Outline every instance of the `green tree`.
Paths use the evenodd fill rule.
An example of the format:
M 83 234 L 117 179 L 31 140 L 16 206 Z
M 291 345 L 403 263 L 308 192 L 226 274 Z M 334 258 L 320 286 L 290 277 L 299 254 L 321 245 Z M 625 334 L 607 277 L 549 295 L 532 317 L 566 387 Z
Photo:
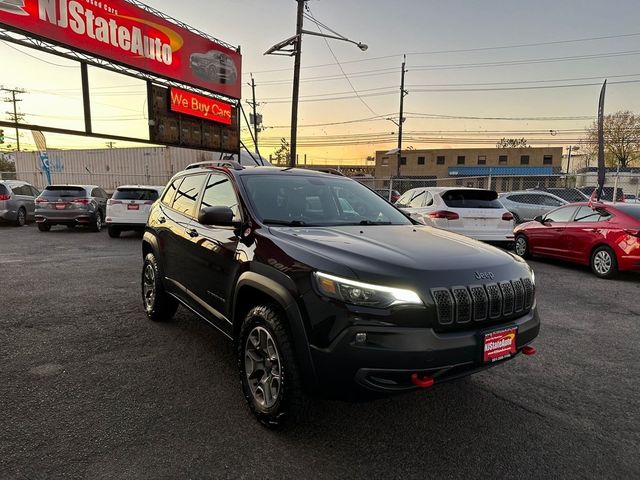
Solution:
M 275 151 L 272 157 L 276 166 L 288 166 L 290 157 L 290 146 L 288 142 L 287 142 L 285 138 L 281 138 L 281 144 L 279 148 Z
M 618 111 L 604 117 L 604 130 L 605 158 L 607 166 L 614 167 L 618 165 L 622 168 L 632 166 L 640 162 L 640 115 L 637 115 L 630 111 Z M 595 154 L 597 159 L 598 137 L 598 130 L 597 121 L 595 121 L 586 129 L 585 136 L 585 142 Z
M 0 155 L 0 172 L 14 172 L 16 171 L 15 164 L 14 162 L 6 158 L 1 154 Z
M 496 143 L 496 148 L 526 148 L 529 146 L 525 138 L 508 138 L 504 137 Z

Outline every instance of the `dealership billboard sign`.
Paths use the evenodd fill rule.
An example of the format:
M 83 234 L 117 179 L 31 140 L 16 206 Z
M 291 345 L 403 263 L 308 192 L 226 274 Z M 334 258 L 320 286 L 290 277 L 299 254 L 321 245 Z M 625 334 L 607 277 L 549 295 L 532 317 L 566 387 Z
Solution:
M 239 52 L 196 32 L 172 22 L 145 6 L 124 0 L 0 0 L 0 25 L 60 45 L 148 73 L 237 99 L 241 98 L 241 56 Z

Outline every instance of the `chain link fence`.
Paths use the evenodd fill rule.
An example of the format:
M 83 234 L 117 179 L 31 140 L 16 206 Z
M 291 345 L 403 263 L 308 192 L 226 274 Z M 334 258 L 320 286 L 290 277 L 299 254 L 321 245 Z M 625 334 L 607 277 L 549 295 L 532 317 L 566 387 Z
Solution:
M 544 191 L 560 197 L 567 201 L 580 201 L 590 196 L 597 183 L 597 176 L 593 174 L 579 174 L 567 175 L 559 174 L 546 176 L 488 176 L 454 177 L 381 178 L 365 177 L 352 177 L 361 183 L 376 191 L 385 198 L 394 200 L 410 189 L 428 187 L 444 187 L 448 188 L 467 187 L 488 189 L 503 193 L 523 192 L 523 195 L 534 195 L 533 191 Z M 640 174 L 608 175 L 603 198 L 610 201 L 613 197 L 613 188 L 617 189 L 617 200 L 621 200 L 623 195 L 636 198 L 640 198 Z M 529 199 L 533 203 L 538 199 L 533 197 Z

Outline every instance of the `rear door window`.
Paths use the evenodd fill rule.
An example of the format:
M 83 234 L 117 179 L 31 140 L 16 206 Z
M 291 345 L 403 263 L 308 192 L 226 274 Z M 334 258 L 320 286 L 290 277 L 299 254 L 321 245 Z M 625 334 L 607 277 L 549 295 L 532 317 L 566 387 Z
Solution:
M 503 208 L 501 203 L 497 200 L 498 196 L 495 191 L 487 190 L 449 190 L 441 194 L 444 202 L 448 207 L 455 208 L 493 209 L 499 209 Z
M 176 210 L 188 216 L 194 216 L 195 206 L 198 202 L 206 176 L 203 174 L 186 176 L 176 192 L 175 198 L 172 207 Z
M 159 196 L 157 190 L 144 189 L 134 188 L 118 188 L 114 193 L 112 198 L 119 200 L 132 200 L 149 201 L 153 201 L 157 200 Z
M 425 200 L 427 193 L 427 192 L 423 190 L 423 191 L 416 192 L 409 202 L 409 207 L 413 208 L 417 208 L 421 207 L 425 204 Z

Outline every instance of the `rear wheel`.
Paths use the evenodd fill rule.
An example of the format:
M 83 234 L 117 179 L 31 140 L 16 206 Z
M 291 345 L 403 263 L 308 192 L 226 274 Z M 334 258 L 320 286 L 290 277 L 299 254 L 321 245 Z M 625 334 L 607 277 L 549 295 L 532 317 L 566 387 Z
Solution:
M 111 238 L 118 238 L 120 235 L 121 231 L 118 229 L 114 227 L 109 227 L 108 229 L 108 233 Z
M 305 419 L 309 409 L 309 400 L 303 389 L 300 371 L 288 327 L 280 309 L 273 305 L 259 305 L 250 310 L 242 323 L 237 349 L 239 370 L 244 394 L 250 409 L 259 422 L 269 428 L 279 428 L 292 425 Z
M 51 225 L 40 223 L 39 222 L 38 227 L 39 231 L 43 232 L 47 232 L 50 231 L 51 227 Z
M 143 302 L 146 314 L 149 319 L 155 321 L 168 321 L 173 317 L 178 307 L 178 302 L 166 292 L 162 283 L 157 260 L 153 253 L 148 253 L 145 258 L 142 271 L 141 286 Z
M 15 222 L 16 227 L 17 226 L 24 226 L 26 223 L 26 212 L 24 208 L 20 207 L 18 210 L 17 215 Z
M 618 271 L 617 259 L 613 251 L 607 246 L 603 246 L 596 248 L 592 254 L 590 263 L 592 271 L 599 277 L 608 279 L 614 277 Z
M 96 213 L 96 218 L 92 225 L 91 226 L 91 230 L 95 232 L 100 232 L 102 229 L 102 214 L 100 210 L 99 209 Z
M 518 235 L 515 239 L 515 243 L 514 250 L 517 255 L 523 258 L 530 258 L 530 254 L 528 242 L 527 238 L 523 235 Z

